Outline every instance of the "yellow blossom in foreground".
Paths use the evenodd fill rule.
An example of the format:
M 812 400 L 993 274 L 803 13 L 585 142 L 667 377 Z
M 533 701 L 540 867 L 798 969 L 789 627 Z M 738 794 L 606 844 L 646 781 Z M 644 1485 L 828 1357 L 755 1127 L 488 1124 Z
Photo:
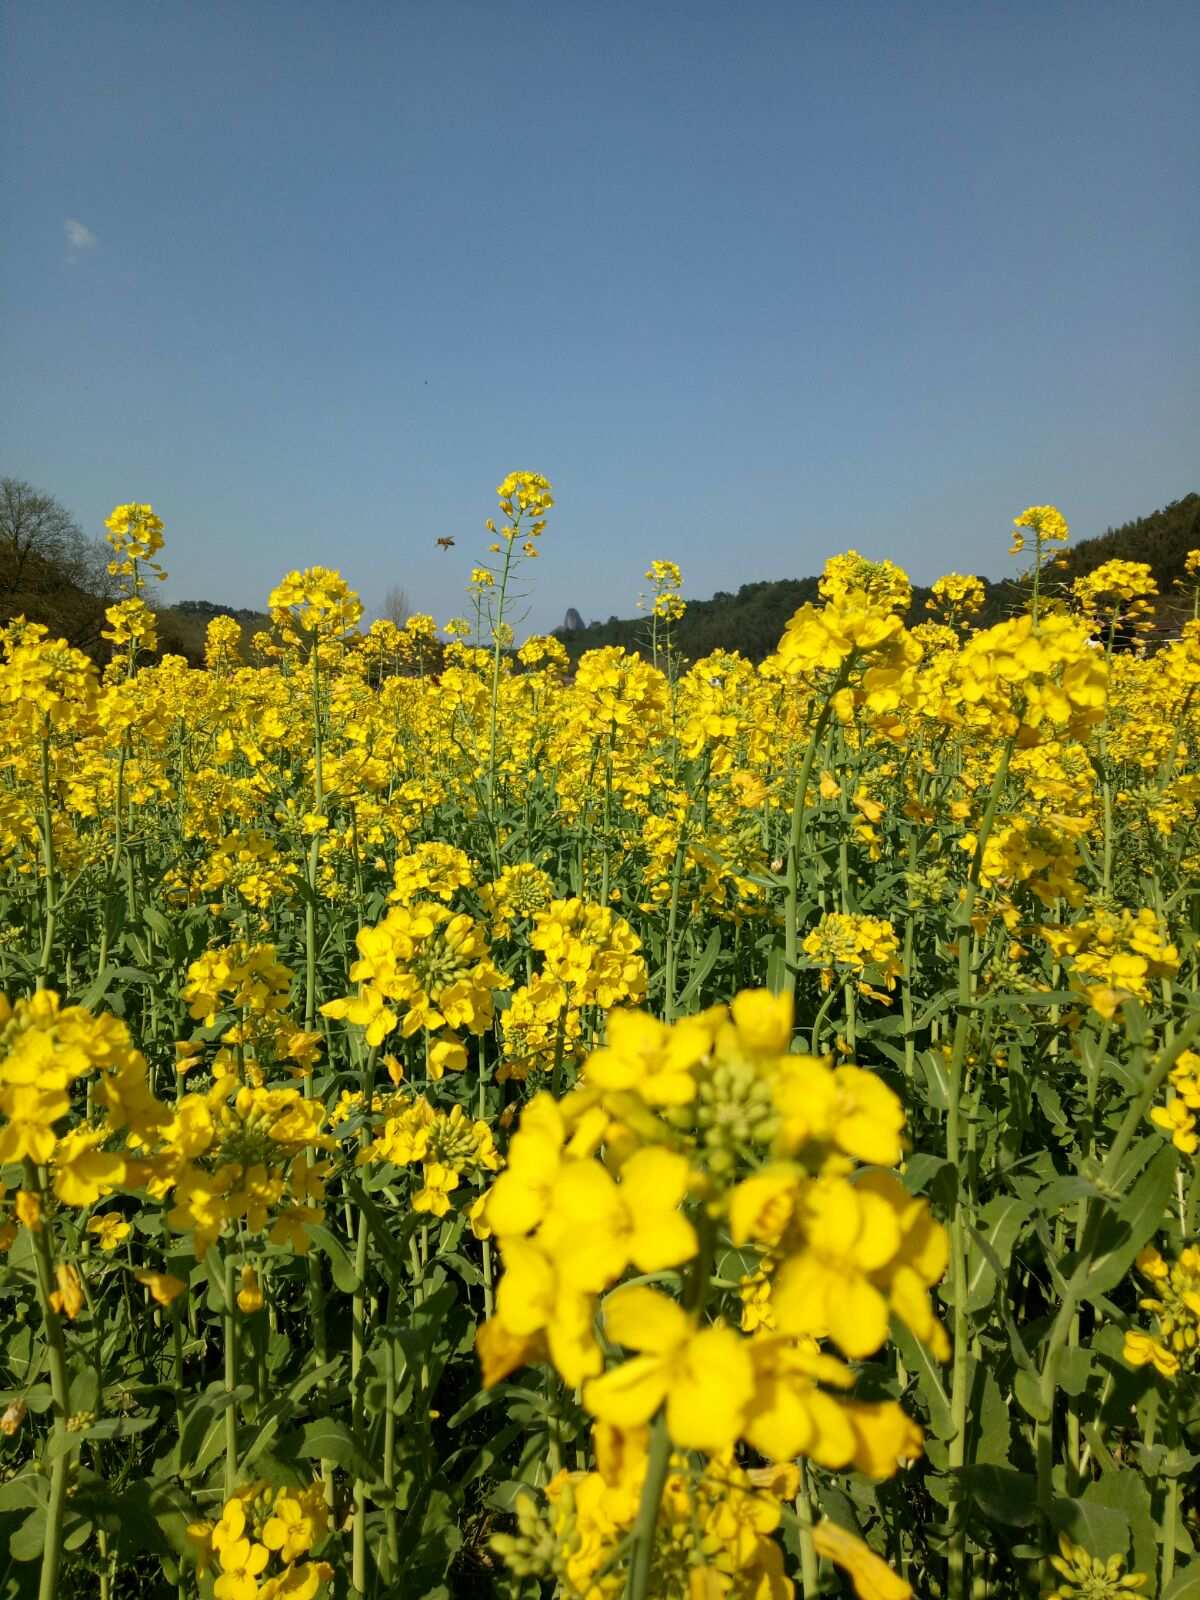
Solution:
M 913 1593 L 911 1585 L 903 1579 L 860 1539 L 842 1527 L 825 1519 L 813 1529 L 812 1540 L 817 1554 L 830 1560 L 849 1574 L 859 1600 L 909 1600 Z
M 743 1343 L 732 1330 L 719 1327 L 697 1330 L 693 1321 L 673 1302 L 650 1288 L 632 1287 L 616 1291 L 604 1303 L 604 1321 L 607 1338 L 640 1353 L 584 1387 L 584 1403 L 595 1417 L 625 1429 L 647 1422 L 665 1400 L 671 1439 L 684 1448 L 715 1452 L 730 1448 L 740 1433 L 743 1414 L 753 1394 L 753 1368 Z

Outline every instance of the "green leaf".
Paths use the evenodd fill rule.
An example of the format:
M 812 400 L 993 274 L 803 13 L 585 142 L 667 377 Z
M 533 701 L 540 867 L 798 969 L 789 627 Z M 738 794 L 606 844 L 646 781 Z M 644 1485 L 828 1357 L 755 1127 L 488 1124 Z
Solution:
M 46 1543 L 47 1511 L 44 1506 L 34 1509 L 13 1535 L 9 1543 L 9 1554 L 16 1562 L 29 1562 L 38 1559 L 42 1554 Z
M 918 1059 L 922 1066 L 926 1078 L 928 1104 L 935 1110 L 946 1111 L 949 1105 L 949 1064 L 938 1050 L 926 1050 L 919 1055 Z
M 776 945 L 769 953 L 766 969 L 766 987 L 774 994 L 782 993 L 788 986 L 787 970 L 784 946 Z
M 481 1285 L 483 1281 L 483 1276 L 480 1270 L 461 1253 L 454 1251 L 443 1251 L 438 1254 L 437 1260 L 453 1268 L 467 1285 Z
M 1182 1570 L 1176 1573 L 1171 1582 L 1161 1591 L 1160 1600 L 1200 1600 L 1200 1562 L 1192 1562 Z
M 901 1177 L 906 1189 L 913 1195 L 918 1195 L 926 1191 L 933 1183 L 943 1168 L 951 1165 L 944 1156 L 940 1156 L 918 1151 L 907 1159 Z
M 1007 1526 L 1028 1526 L 1038 1519 L 1037 1485 L 1035 1476 L 1002 1466 L 989 1464 L 977 1464 L 961 1470 L 961 1481 L 966 1494 L 986 1517 Z
M 1042 1400 L 1041 1379 L 1036 1370 L 1031 1368 L 1017 1370 L 1014 1380 L 1014 1393 L 1019 1404 L 1028 1416 L 1037 1421 L 1048 1421 L 1048 1412 Z
M 973 1455 L 974 1462 L 980 1465 L 1008 1466 L 1011 1448 L 1011 1407 L 1002 1391 L 993 1366 L 984 1362 L 977 1370 L 977 1378 L 982 1380 L 981 1391 L 971 1398 L 971 1419 L 974 1423 L 976 1440 Z
M 151 1416 L 140 1417 L 108 1417 L 100 1419 L 86 1430 L 85 1436 L 89 1439 L 114 1439 L 126 1437 L 140 1433 L 153 1426 L 158 1418 Z
M 329 1460 L 360 1478 L 370 1481 L 376 1476 L 375 1467 L 361 1442 L 346 1424 L 329 1417 L 323 1417 L 308 1423 L 302 1428 L 296 1445 L 296 1454 L 306 1459 Z
M 173 938 L 173 931 L 171 925 L 161 911 L 154 907 L 146 905 L 142 912 L 143 920 L 146 926 L 160 939 L 169 945 Z
M 308 1371 L 295 1380 L 283 1394 L 277 1396 L 258 1417 L 258 1432 L 239 1458 L 243 1467 L 251 1465 L 269 1447 L 283 1421 L 288 1420 L 298 1401 L 314 1387 L 332 1374 L 340 1364 L 340 1358 L 336 1358 Z
M 705 947 L 691 972 L 687 983 L 679 995 L 676 1003 L 678 1011 L 682 1013 L 693 1004 L 703 983 L 712 971 L 722 948 L 722 934 L 720 925 L 716 925 L 711 931 Z
M 21 1473 L 0 1484 L 0 1512 L 30 1509 L 47 1505 L 49 1496 L 49 1480 L 46 1475 L 30 1467 Z
M 1137 1254 L 1162 1224 L 1174 1186 L 1177 1158 L 1174 1148 L 1168 1144 L 1161 1149 L 1120 1204 L 1108 1212 L 1101 1225 L 1097 1247 L 1090 1262 L 1082 1295 L 1083 1299 L 1094 1300 L 1112 1289 L 1128 1275 Z
M 359 1292 L 361 1285 L 348 1254 L 338 1239 L 322 1224 L 308 1223 L 307 1230 L 319 1251 L 329 1259 L 331 1274 L 337 1288 L 344 1294 L 353 1295 Z
M 970 1229 L 976 1248 L 969 1256 L 966 1285 L 966 1309 L 968 1313 L 979 1311 L 990 1303 L 1000 1277 L 1006 1269 L 1012 1251 L 1032 1208 L 1028 1201 L 1012 1195 L 996 1196 L 979 1212 L 980 1228 Z
M 936 1359 L 899 1319 L 892 1319 L 892 1336 L 899 1348 L 907 1369 L 915 1377 L 918 1389 L 927 1407 L 931 1431 L 940 1438 L 950 1438 L 956 1430 L 951 1419 L 950 1401 Z
M 1127 1523 L 1132 1535 L 1133 1547 L 1132 1568 L 1147 1573 L 1153 1586 L 1156 1571 L 1157 1551 L 1156 1530 L 1150 1494 L 1141 1473 L 1133 1471 L 1105 1472 L 1085 1489 L 1081 1499 L 1086 1506 L 1106 1509 L 1121 1515 Z M 1125 1553 L 1123 1545 L 1116 1550 L 1095 1553 Z
M 1128 1516 L 1118 1509 L 1082 1499 L 1062 1499 L 1055 1502 L 1050 1511 L 1050 1522 L 1056 1532 L 1064 1533 L 1074 1542 L 1083 1545 L 1091 1556 L 1105 1560 L 1112 1555 L 1128 1556 L 1131 1529 Z

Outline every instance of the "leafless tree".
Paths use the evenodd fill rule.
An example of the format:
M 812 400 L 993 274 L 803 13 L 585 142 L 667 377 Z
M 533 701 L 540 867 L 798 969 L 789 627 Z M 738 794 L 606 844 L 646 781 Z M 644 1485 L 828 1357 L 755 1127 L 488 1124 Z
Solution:
M 21 480 L 9 477 L 0 479 L 0 595 L 40 588 L 49 574 L 52 581 L 68 582 L 99 596 L 108 598 L 116 591 L 106 568 L 110 553 L 102 540 L 87 538 L 71 514 L 57 500 Z
M 401 585 L 393 585 L 386 591 L 380 613 L 382 619 L 390 621 L 398 627 L 402 628 L 413 613 L 406 590 Z

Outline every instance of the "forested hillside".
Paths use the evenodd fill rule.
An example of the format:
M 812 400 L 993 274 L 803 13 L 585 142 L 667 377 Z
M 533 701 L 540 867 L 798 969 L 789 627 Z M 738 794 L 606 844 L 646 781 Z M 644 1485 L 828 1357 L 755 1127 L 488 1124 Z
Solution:
M 1113 558 L 1150 563 L 1160 590 L 1158 616 L 1160 631 L 1170 631 L 1192 606 L 1179 592 L 1187 551 L 1200 548 L 1200 494 L 1191 493 L 1157 511 L 1065 549 L 1051 582 L 1063 587 Z M 709 600 L 689 600 L 687 611 L 674 632 L 680 655 L 692 661 L 718 649 L 736 650 L 758 661 L 775 649 L 784 626 L 799 605 L 818 598 L 816 577 L 746 583 L 734 594 L 719 592 Z M 605 644 L 646 651 L 650 627 L 645 616 L 588 623 L 585 627 L 556 630 L 572 657 Z M 986 626 L 1023 607 L 1028 589 L 1019 579 L 984 579 L 988 597 L 978 622 Z M 915 588 L 909 623 L 919 622 L 925 615 L 929 588 Z M 947 571 L 956 564 L 947 556 Z

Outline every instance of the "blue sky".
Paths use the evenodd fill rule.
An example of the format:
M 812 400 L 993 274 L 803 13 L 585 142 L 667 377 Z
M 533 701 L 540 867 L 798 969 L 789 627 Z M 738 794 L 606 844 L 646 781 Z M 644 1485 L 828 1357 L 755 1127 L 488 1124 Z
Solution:
M 651 557 L 678 559 L 691 595 L 816 570 L 826 555 L 850 547 L 901 561 L 921 581 L 949 569 L 1004 573 L 1010 519 L 1029 502 L 1057 502 L 1081 538 L 1199 488 L 1200 168 L 1194 93 L 1200 14 L 1193 3 L 753 3 L 511 3 L 507 0 L 11 0 L 0 45 L 5 246 L 0 274 L 5 324 L 0 469 L 56 494 L 91 533 L 116 501 L 149 499 L 167 522 L 169 596 L 256 605 L 291 566 L 339 565 L 371 608 L 393 582 L 441 620 L 462 610 L 462 590 L 503 472 L 528 467 L 552 478 L 559 497 L 533 577 L 528 627 L 554 626 L 570 604 L 589 616 L 630 615 Z

